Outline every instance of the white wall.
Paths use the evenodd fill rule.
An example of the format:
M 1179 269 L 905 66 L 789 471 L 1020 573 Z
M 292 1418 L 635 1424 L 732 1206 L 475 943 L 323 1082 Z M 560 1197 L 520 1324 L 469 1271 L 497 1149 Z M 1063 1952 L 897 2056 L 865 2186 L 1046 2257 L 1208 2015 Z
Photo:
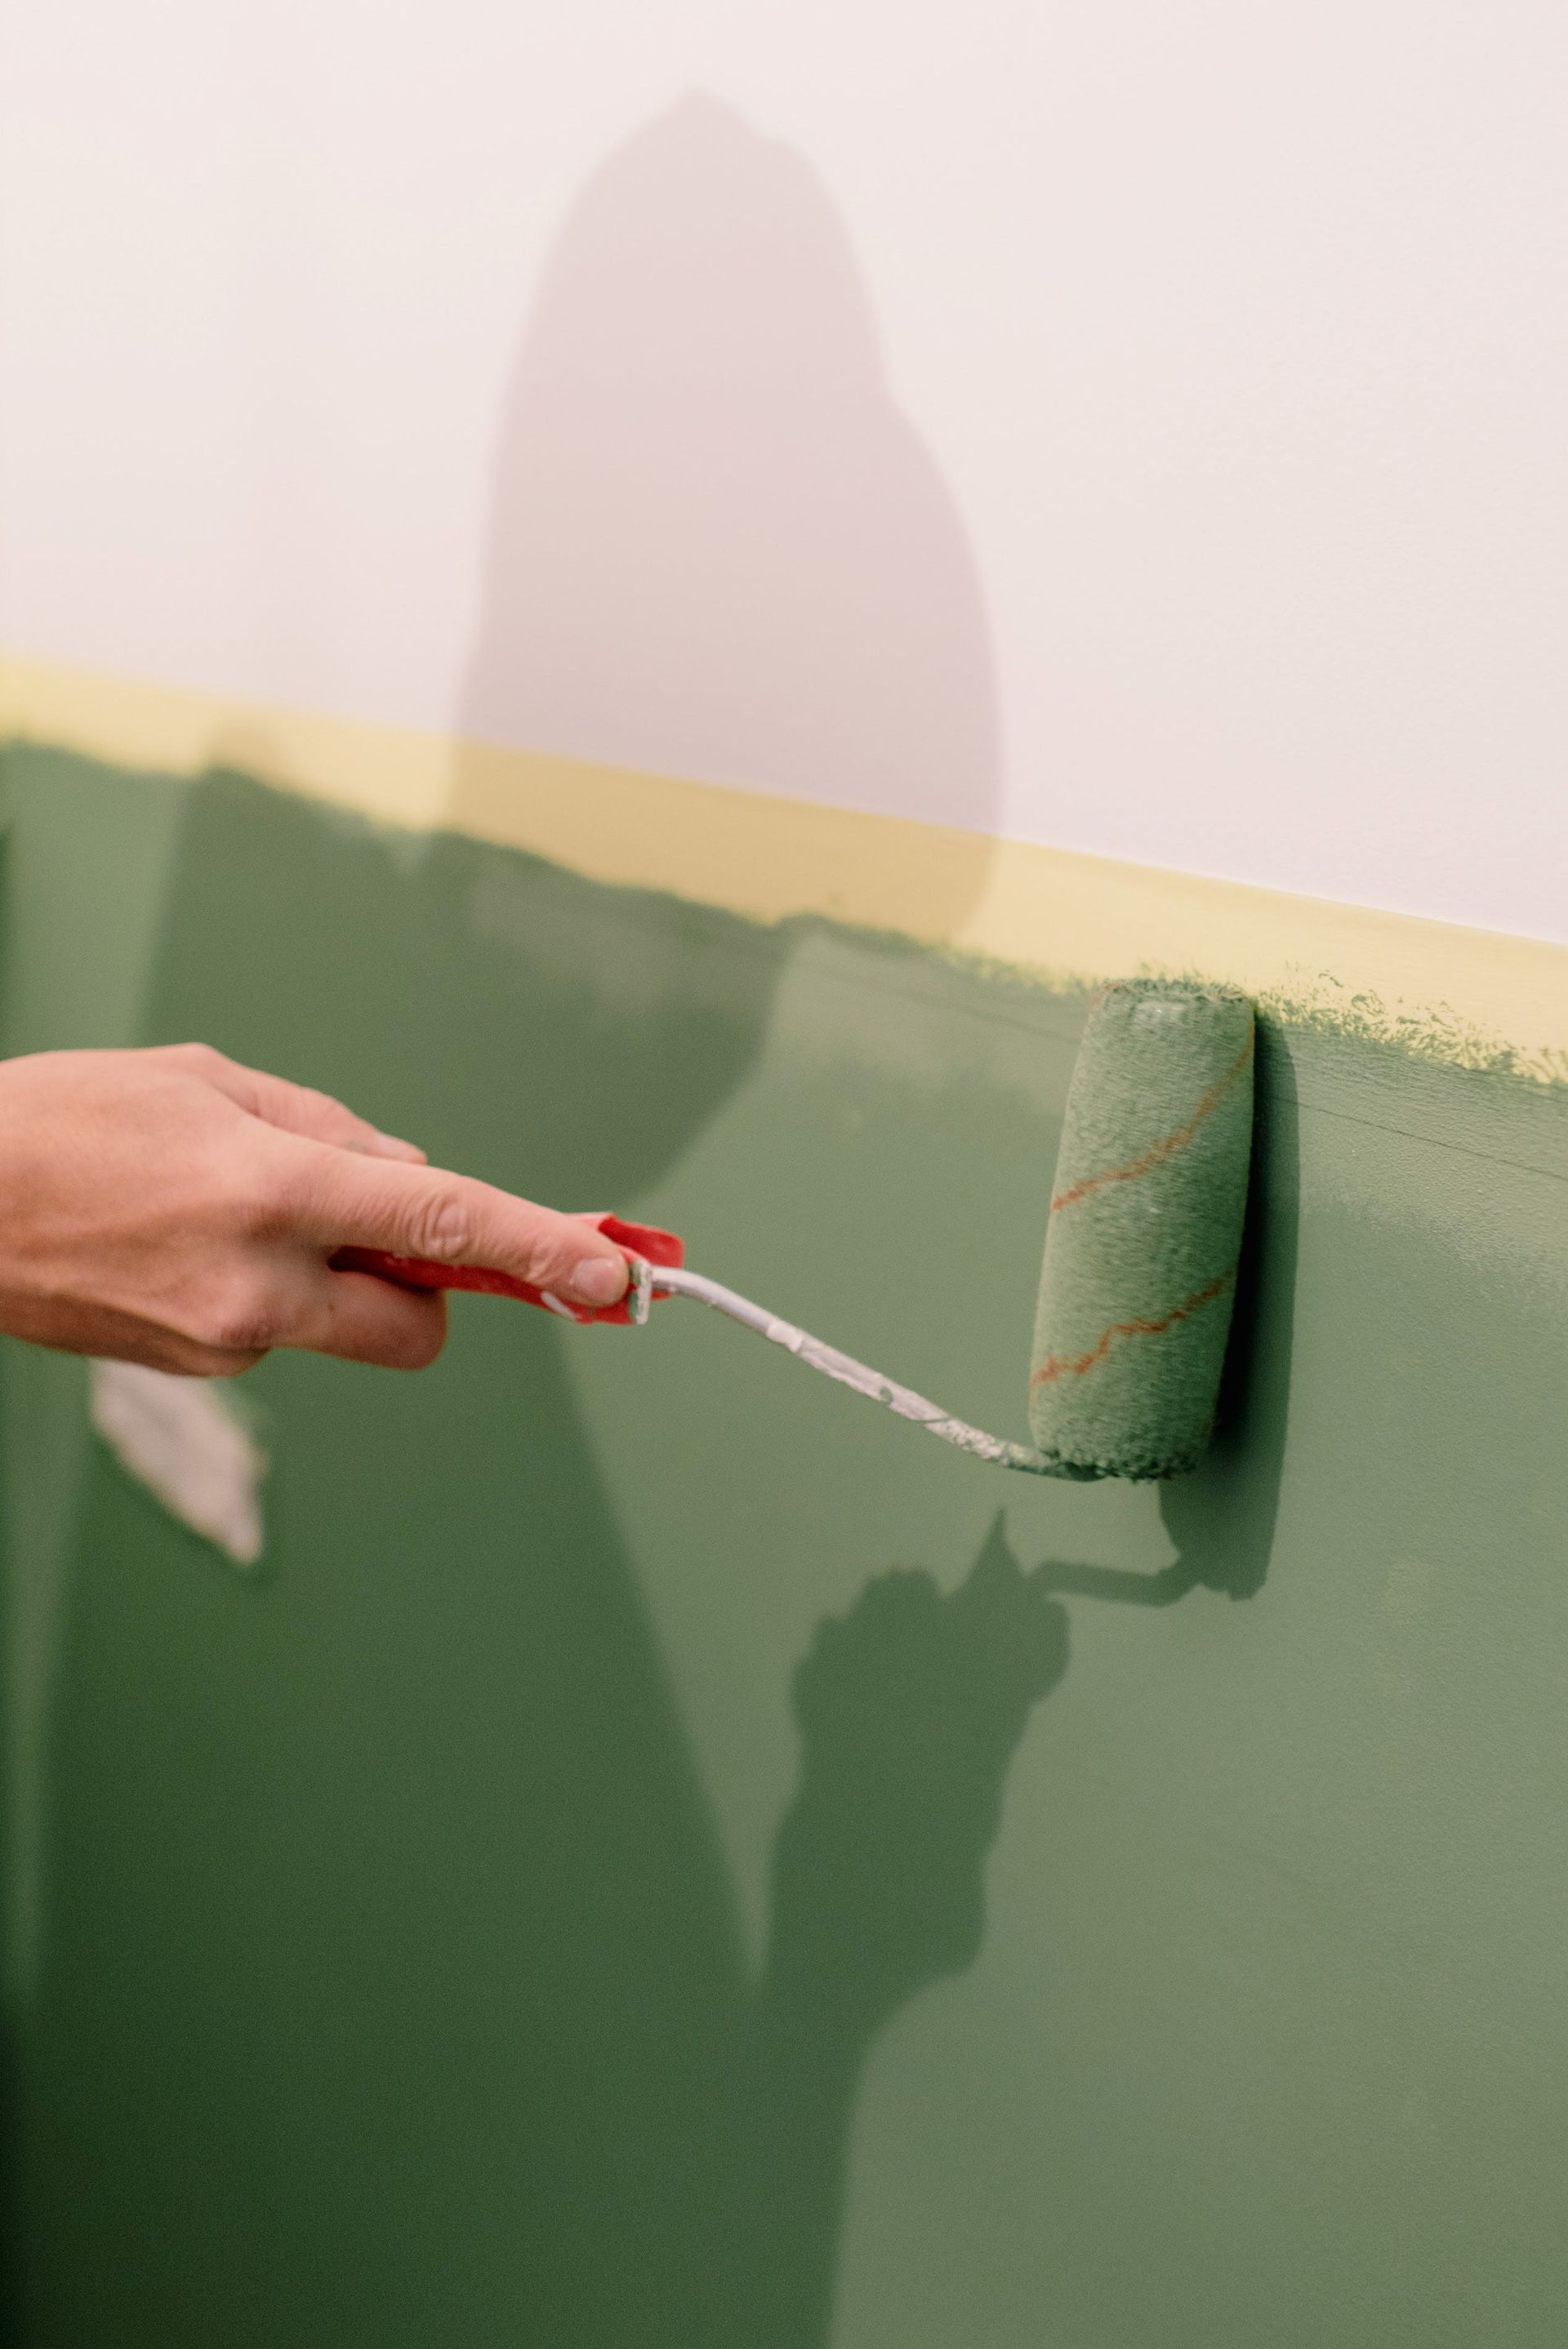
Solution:
M 1556 0 L 0 0 L 0 645 L 124 671 L 931 816 L 1080 849 L 1535 934 L 1568 938 L 1565 212 L 1568 19 Z

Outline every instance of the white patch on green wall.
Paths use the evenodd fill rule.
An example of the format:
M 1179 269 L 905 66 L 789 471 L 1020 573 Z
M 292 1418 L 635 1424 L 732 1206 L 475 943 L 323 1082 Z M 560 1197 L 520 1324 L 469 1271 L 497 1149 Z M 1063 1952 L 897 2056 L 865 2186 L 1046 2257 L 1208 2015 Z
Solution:
M 92 1424 L 127 1472 L 150 1490 L 175 1517 L 222 1550 L 237 1568 L 251 1568 L 259 1562 L 265 1544 L 260 1490 L 270 1464 L 240 1405 L 218 1382 L 170 1374 L 133 1363 L 99 1360 L 92 1363 L 90 1403 Z

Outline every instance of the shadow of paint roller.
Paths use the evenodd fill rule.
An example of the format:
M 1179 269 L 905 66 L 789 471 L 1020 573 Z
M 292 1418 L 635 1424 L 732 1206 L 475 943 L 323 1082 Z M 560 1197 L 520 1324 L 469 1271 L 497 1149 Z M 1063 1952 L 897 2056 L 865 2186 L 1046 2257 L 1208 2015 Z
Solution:
M 518 1297 L 574 1320 L 644 1321 L 653 1300 L 681 1296 L 706 1304 L 788 1350 L 802 1362 L 974 1456 L 1024 1473 L 1084 1481 L 1113 1476 L 1142 1481 L 1174 1477 L 1198 1465 L 1213 1424 L 1231 1320 L 1248 1183 L 1253 1121 L 1253 1013 L 1247 999 L 1226 988 L 1138 979 L 1108 986 L 1092 1002 L 1070 1085 L 1047 1223 L 1027 1392 L 1030 1445 L 991 1435 L 732 1290 L 685 1267 L 683 1244 L 674 1236 L 606 1217 L 600 1227 L 626 1250 L 634 1278 L 625 1299 L 605 1312 L 576 1308 L 500 1272 L 346 1248 L 332 1262 L 426 1288 L 470 1288 Z

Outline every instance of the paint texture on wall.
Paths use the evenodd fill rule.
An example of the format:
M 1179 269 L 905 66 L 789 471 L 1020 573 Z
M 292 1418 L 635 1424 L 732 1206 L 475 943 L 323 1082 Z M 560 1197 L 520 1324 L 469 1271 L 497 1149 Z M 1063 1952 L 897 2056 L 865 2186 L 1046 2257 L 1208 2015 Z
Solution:
M 247 1381 L 269 1416 L 269 1557 L 237 1575 L 76 1432 L 79 1381 L 27 1400 L 35 1357 L 6 1351 L 5 1520 L 12 1847 L 32 1853 L 11 2012 L 19 2055 L 23 2340 L 57 2348 L 549 2342 L 552 2349 L 1557 2349 L 1568 2315 L 1559 2184 L 1568 2150 L 1568 2056 L 1561 2030 L 1568 1482 L 1560 1433 L 1568 1304 L 1568 1092 L 1266 1019 L 1260 1032 L 1257 1170 L 1224 1435 L 1201 1475 L 1163 1492 L 1016 1484 L 921 1438 L 710 1319 L 669 1306 L 643 1331 L 573 1330 L 490 1299 L 458 1299 L 448 1354 L 417 1380 L 285 1356 Z M 4 1045 L 187 1036 L 335 1092 L 448 1163 L 554 1201 L 635 1211 L 686 1232 L 694 1261 L 991 1425 L 1019 1428 L 1036 1268 L 1082 999 L 810 917 L 765 926 L 469 838 L 397 834 L 221 771 L 182 786 L 18 748 L 8 752 L 10 884 L 55 876 L 7 908 Z M 106 891 L 93 851 L 114 808 L 164 843 Z

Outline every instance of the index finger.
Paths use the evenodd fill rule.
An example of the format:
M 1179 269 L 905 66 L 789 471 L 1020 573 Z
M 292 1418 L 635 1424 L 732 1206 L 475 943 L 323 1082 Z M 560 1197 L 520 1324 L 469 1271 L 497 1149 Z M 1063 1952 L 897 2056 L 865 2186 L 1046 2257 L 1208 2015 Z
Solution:
M 627 1288 L 628 1269 L 624 1253 L 590 1224 L 450 1171 L 301 1143 L 288 1180 L 285 1220 L 294 1237 L 330 1252 L 345 1246 L 373 1247 L 449 1265 L 485 1266 L 589 1305 L 615 1303 Z

